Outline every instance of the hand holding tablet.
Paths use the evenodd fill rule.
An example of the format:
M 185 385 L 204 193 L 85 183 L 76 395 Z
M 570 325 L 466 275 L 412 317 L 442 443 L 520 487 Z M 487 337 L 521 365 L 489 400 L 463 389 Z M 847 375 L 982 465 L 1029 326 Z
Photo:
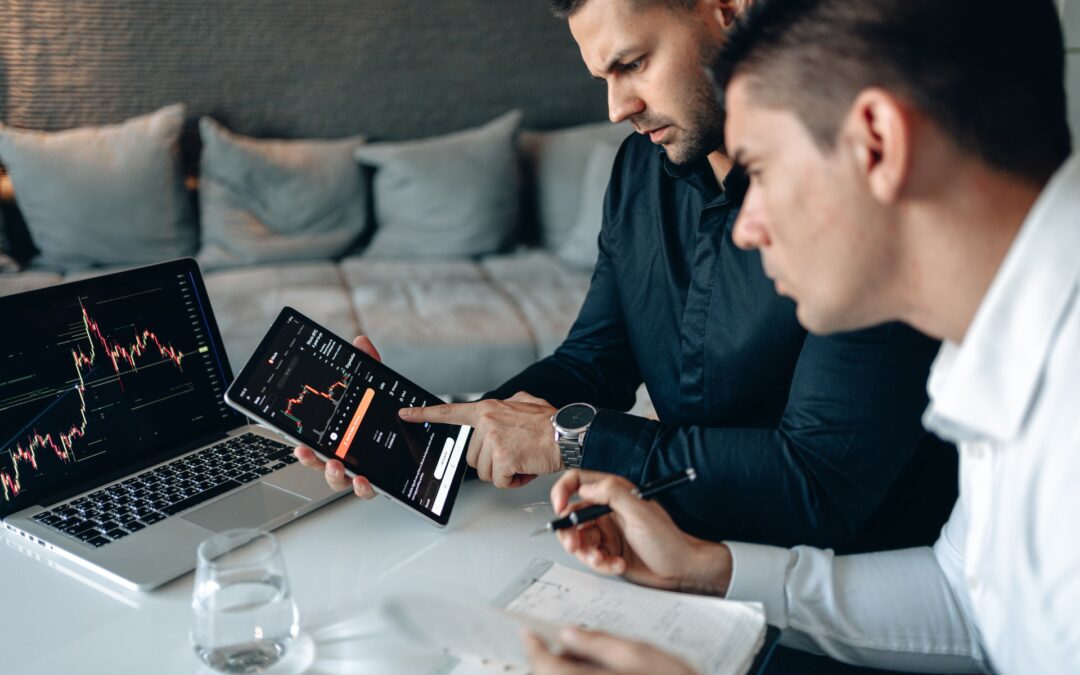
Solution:
M 351 482 L 356 494 L 371 497 L 371 487 L 440 527 L 446 525 L 466 466 L 465 453 L 471 431 L 467 426 L 443 424 L 409 424 L 398 418 L 400 408 L 428 406 L 442 401 L 380 363 L 370 341 L 355 347 L 291 308 L 285 308 L 226 394 L 227 403 L 310 449 L 327 462 L 328 480 L 332 480 L 336 462 L 340 462 L 346 475 L 365 477 Z M 318 466 L 318 459 L 298 454 L 310 466 Z M 341 475 L 341 489 L 350 485 Z
M 378 495 L 365 476 L 348 476 L 341 462 L 335 459 L 328 461 L 321 460 L 315 451 L 303 444 L 295 448 L 293 453 L 302 466 L 324 473 L 325 480 L 332 489 L 339 491 L 344 491 L 351 488 L 355 496 L 367 500 L 374 499 Z M 358 336 L 352 341 L 352 345 L 377 361 L 382 362 L 381 356 L 370 339 L 365 336 Z

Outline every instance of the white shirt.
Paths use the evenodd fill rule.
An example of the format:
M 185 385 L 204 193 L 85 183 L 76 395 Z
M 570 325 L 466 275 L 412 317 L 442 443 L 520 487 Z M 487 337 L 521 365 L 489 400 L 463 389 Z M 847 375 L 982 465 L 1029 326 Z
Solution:
M 929 430 L 958 444 L 960 455 L 960 499 L 934 547 L 836 558 L 831 552 L 802 546 L 791 550 L 729 542 L 735 566 L 728 598 L 764 601 L 769 622 L 784 629 L 782 642 L 862 665 L 933 671 L 991 671 L 1021 674 L 1080 673 L 1080 157 L 1072 157 L 1043 191 L 1019 232 L 961 344 L 945 342 L 932 369 L 928 386 L 931 402 L 923 421 Z

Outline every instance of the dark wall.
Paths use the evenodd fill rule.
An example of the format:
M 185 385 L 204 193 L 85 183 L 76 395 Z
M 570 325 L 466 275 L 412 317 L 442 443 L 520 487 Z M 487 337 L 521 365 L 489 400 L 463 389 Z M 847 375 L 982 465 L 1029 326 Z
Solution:
M 0 0 L 0 119 L 15 126 L 46 129 L 115 122 L 179 100 L 190 104 L 186 149 L 194 148 L 193 120 L 209 113 L 238 131 L 258 136 L 331 137 L 363 133 L 374 139 L 404 139 L 442 133 L 481 123 L 515 106 L 526 110 L 526 127 L 548 128 L 605 118 L 605 91 L 589 77 L 564 22 L 551 17 L 543 0 Z

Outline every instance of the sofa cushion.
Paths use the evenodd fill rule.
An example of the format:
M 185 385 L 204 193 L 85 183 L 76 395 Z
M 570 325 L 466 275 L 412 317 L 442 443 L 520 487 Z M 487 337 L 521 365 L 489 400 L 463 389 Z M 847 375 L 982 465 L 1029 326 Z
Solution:
M 43 264 L 64 269 L 128 263 L 145 263 L 194 254 L 197 242 L 197 230 L 191 200 L 182 182 L 178 144 L 185 109 L 180 103 L 117 125 L 88 127 L 50 133 L 22 130 L 0 125 L 0 159 L 8 168 L 15 195 Z
M 537 343 L 538 357 L 550 355 L 564 340 L 577 317 L 589 286 L 590 275 L 563 264 L 553 254 L 542 251 L 533 251 L 513 255 L 489 257 L 481 263 L 494 284 L 513 301 L 521 313 Z
M 522 132 L 520 146 L 536 188 L 536 204 L 541 244 L 553 250 L 559 246 L 572 229 L 578 217 L 583 180 L 590 152 L 597 141 L 604 141 L 617 145 L 634 131 L 628 121 L 617 125 L 603 122 L 545 132 Z
M 5 296 L 46 287 L 59 283 L 63 280 L 59 274 L 40 271 L 25 271 L 17 274 L 0 274 L 0 296 Z
M 471 260 L 372 260 L 363 255 L 349 257 L 343 260 L 341 266 L 343 277 L 350 287 L 356 283 L 403 282 L 417 281 L 425 283 L 448 282 L 476 282 L 485 280 L 486 276 L 481 266 Z
M 336 140 L 260 140 L 232 133 L 206 116 L 199 121 L 203 146 L 200 169 L 200 203 L 203 244 L 197 259 L 207 269 L 246 264 L 334 258 L 344 255 L 365 230 L 367 223 L 367 191 L 352 153 L 365 140 L 360 136 Z
M 595 266 L 599 255 L 598 240 L 603 219 L 603 205 L 618 149 L 617 145 L 602 141 L 595 143 L 589 156 L 583 180 L 578 213 L 574 226 L 558 247 L 557 254 L 562 261 L 575 268 L 590 272 Z
M 366 254 L 371 257 L 396 258 L 457 258 L 478 256 L 501 250 L 512 236 L 518 226 L 520 179 L 514 141 L 521 116 L 520 111 L 512 111 L 480 127 L 435 138 L 397 143 L 381 143 L 362 146 L 355 153 L 359 161 L 376 167 L 374 182 L 374 200 L 377 228 Z
M 590 283 L 590 274 L 564 264 L 553 254 L 541 250 L 486 258 L 482 264 L 484 271 L 500 289 L 512 299 L 524 316 L 538 343 L 539 359 L 552 354 L 565 339 L 578 315 Z M 629 412 L 634 415 L 658 419 L 645 385 L 641 384 L 637 390 L 635 403 Z
M 536 346 L 528 327 L 512 302 L 488 280 L 478 266 L 468 261 L 424 263 L 377 260 L 362 257 L 347 259 L 340 264 L 349 287 L 362 332 L 370 336 L 387 364 L 421 386 L 437 394 L 455 394 L 486 391 L 501 383 L 535 361 Z
M 209 272 L 205 276 L 206 286 L 234 374 L 241 369 L 284 306 L 291 306 L 342 337 L 351 340 L 359 331 L 340 273 L 335 264 L 326 262 L 271 265 Z
M 483 275 L 496 282 L 517 281 L 546 285 L 568 281 L 574 284 L 583 283 L 588 284 L 590 277 L 589 273 L 568 267 L 552 252 L 541 249 L 523 249 L 514 253 L 486 257 L 480 264 Z
M 143 267 L 143 265 L 118 265 L 114 266 L 102 267 L 92 269 L 72 271 L 64 274 L 63 279 L 64 283 L 83 280 L 100 276 L 126 271 Z

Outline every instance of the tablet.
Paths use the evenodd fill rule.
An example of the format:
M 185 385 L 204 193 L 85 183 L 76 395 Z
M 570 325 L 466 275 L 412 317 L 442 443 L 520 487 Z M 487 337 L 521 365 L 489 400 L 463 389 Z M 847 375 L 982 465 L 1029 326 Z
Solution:
M 404 422 L 397 416 L 400 408 L 438 404 L 442 401 L 290 307 L 285 307 L 225 395 L 225 402 L 298 443 L 309 446 L 325 459 L 335 458 L 341 461 L 350 475 L 364 475 L 376 490 L 438 526 L 446 526 L 466 467 L 465 453 L 472 430 L 469 426 Z

